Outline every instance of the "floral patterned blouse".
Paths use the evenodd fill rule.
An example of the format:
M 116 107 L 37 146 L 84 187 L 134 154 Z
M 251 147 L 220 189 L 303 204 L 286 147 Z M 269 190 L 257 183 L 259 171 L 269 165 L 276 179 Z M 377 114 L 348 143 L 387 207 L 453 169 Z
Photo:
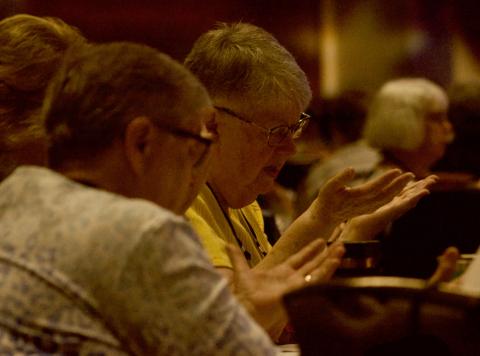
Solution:
M 0 354 L 130 355 L 272 355 L 277 353 L 268 336 L 247 314 L 230 292 L 226 281 L 212 267 L 195 234 L 185 219 L 144 200 L 126 198 L 107 192 L 83 186 L 45 168 L 35 167 L 20 167 L 0 184 Z

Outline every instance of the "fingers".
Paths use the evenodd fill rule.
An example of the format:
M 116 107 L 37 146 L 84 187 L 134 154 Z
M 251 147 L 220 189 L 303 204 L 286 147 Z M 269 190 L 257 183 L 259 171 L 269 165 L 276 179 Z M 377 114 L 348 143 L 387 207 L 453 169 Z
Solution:
M 438 259 L 438 265 L 436 270 L 431 278 L 427 282 L 427 286 L 434 286 L 441 282 L 445 282 L 449 280 L 452 276 L 455 270 L 456 263 L 460 255 L 458 249 L 454 247 L 448 247 L 442 255 Z
M 342 234 L 343 230 L 344 231 L 346 224 L 344 221 L 343 223 L 342 223 L 335 227 L 334 231 L 333 231 L 328 240 L 330 242 L 334 242 L 338 239 L 339 239 Z
M 405 173 L 401 174 L 399 169 L 393 169 L 384 174 L 380 177 L 349 190 L 351 203 L 349 211 L 345 214 L 344 218 L 352 218 L 356 216 L 371 213 L 388 203 L 391 202 L 394 197 L 400 194 L 407 184 L 414 177 L 412 173 Z
M 434 184 L 438 181 L 438 177 L 434 175 L 431 175 L 425 178 L 411 183 L 406 185 L 402 192 L 402 194 L 414 191 L 418 191 L 423 189 L 427 191 L 429 187 Z
M 408 194 L 407 199 L 406 198 L 407 202 L 408 208 L 412 208 L 417 204 L 419 200 L 430 193 L 431 192 L 427 189 L 422 189 Z
M 341 260 L 345 252 L 345 248 L 341 242 L 337 242 L 328 247 L 328 255 L 326 259 L 313 270 L 308 274 L 312 274 L 312 282 L 321 282 L 328 281 L 333 275 L 339 266 L 340 266 Z
M 329 249 L 325 248 L 322 252 L 316 255 L 304 264 L 298 268 L 298 271 L 300 275 L 304 276 L 310 274 L 324 263 L 325 263 L 328 258 L 329 254 Z
M 304 247 L 299 251 L 287 259 L 286 263 L 290 265 L 293 269 L 298 270 L 307 263 L 312 260 L 326 250 L 326 242 L 322 239 L 316 239 L 308 244 L 308 245 Z
M 394 199 L 391 204 L 394 210 L 392 212 L 392 217 L 397 218 L 407 211 L 411 209 L 416 206 L 416 205 L 420 200 L 422 198 L 431 192 L 427 189 L 422 187 L 422 185 L 419 185 L 413 188 L 403 191 L 400 195 L 395 198 Z M 388 204 L 383 207 L 386 207 L 390 204 Z
M 285 262 L 295 269 L 297 275 L 301 276 L 301 280 L 306 275 L 312 275 L 312 282 L 329 280 L 340 264 L 340 261 L 345 251 L 343 244 L 344 243 L 338 242 L 333 243 L 330 247 L 326 248 L 325 241 L 320 239 L 314 241 L 292 256 Z
M 428 187 L 438 181 L 438 177 L 433 175 L 426 178 L 416 182 L 407 185 L 403 190 L 395 199 L 393 202 L 394 210 L 392 216 L 395 218 L 397 218 L 407 211 L 414 207 L 420 200 L 422 198 L 430 193 Z
M 250 270 L 250 268 L 243 254 L 238 246 L 231 244 L 227 244 L 226 247 L 226 251 L 229 257 L 233 267 L 235 274 L 240 273 L 246 272 Z
M 431 175 L 421 180 L 420 181 L 420 182 L 424 182 L 424 188 L 428 188 L 432 185 L 438 182 L 439 181 L 439 177 L 435 175 Z
M 330 245 L 328 249 L 329 253 L 329 257 L 336 258 L 341 258 L 345 252 L 345 248 L 343 243 L 340 241 L 336 241 L 336 242 Z
M 388 202 L 395 196 L 401 192 L 407 185 L 410 182 L 414 179 L 414 175 L 409 172 L 400 175 L 394 179 L 387 185 L 382 189 L 380 191 L 380 198 Z
M 322 190 L 329 190 L 336 191 L 344 188 L 345 185 L 353 179 L 355 175 L 355 171 L 352 167 L 345 169 L 327 181 L 327 182 Z
M 391 185 L 395 180 L 402 176 L 406 174 L 412 174 L 410 173 L 405 173 L 402 175 L 400 169 L 390 169 L 385 173 L 380 176 L 365 183 L 355 188 L 354 191 L 356 191 L 360 194 L 365 194 L 371 192 L 377 192 L 383 190 L 387 186 Z
M 350 189 L 350 194 L 357 199 L 364 201 L 361 203 L 364 207 L 364 211 L 361 213 L 366 213 L 374 211 L 379 207 L 392 200 L 396 195 L 400 194 L 405 187 L 415 176 L 410 172 L 401 174 L 399 169 L 393 169 L 373 180 L 354 188 Z

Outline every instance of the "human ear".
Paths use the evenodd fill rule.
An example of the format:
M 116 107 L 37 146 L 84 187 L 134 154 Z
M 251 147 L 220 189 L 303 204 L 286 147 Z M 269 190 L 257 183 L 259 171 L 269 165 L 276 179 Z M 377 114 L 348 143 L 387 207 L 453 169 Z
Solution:
M 126 158 L 133 171 L 136 175 L 141 175 L 147 168 L 155 137 L 154 124 L 146 117 L 136 117 L 126 125 L 124 136 L 124 142 L 123 142 Z

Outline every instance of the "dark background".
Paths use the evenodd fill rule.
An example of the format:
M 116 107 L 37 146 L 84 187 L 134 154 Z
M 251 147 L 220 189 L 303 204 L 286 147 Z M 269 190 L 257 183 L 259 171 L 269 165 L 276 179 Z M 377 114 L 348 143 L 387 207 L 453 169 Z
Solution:
M 242 21 L 254 23 L 273 33 L 294 55 L 309 77 L 313 91 L 317 96 L 321 94 L 322 60 L 320 35 L 326 2 L 332 6 L 339 37 L 341 62 L 338 89 L 349 89 L 353 86 L 362 89 L 373 89 L 391 77 L 403 75 L 422 75 L 447 86 L 455 79 L 454 54 L 452 43 L 453 36 L 460 36 L 474 56 L 480 58 L 480 11 L 476 1 L 470 0 L 452 1 L 445 0 L 425 1 L 414 0 L 396 1 L 374 0 L 217 0 L 80 0 L 76 1 L 60 0 L 0 0 L 0 18 L 17 13 L 28 13 L 41 16 L 56 16 L 79 28 L 88 39 L 100 42 L 118 40 L 136 41 L 153 46 L 181 61 L 185 57 L 196 38 L 219 21 Z M 367 27 L 372 20 L 390 36 L 412 29 L 421 34 L 422 41 L 413 46 L 408 43 L 399 42 L 403 48 L 392 63 L 388 36 L 380 40 L 362 32 L 362 26 Z M 373 13 L 362 23 L 352 23 L 360 11 Z M 350 58 L 352 51 L 347 43 L 355 43 L 354 58 Z M 342 32 L 355 33 L 357 27 L 359 32 L 358 39 Z M 353 73 L 348 71 L 348 65 L 354 66 Z M 384 63 L 384 70 L 379 69 L 378 63 Z M 371 62 L 371 57 L 380 62 Z M 357 62 L 366 63 L 359 67 Z

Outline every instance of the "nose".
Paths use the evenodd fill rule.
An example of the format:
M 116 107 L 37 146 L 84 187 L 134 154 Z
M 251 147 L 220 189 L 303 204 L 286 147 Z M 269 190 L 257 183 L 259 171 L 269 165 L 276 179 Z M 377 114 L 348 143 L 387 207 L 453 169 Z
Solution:
M 446 136 L 448 136 L 450 141 L 452 141 L 454 137 L 454 131 L 453 127 L 451 123 L 448 119 L 444 119 L 446 120 L 443 120 L 442 125 L 443 130 Z
M 453 132 L 453 127 L 450 121 L 448 119 L 444 121 L 444 125 L 445 131 L 449 132 Z

